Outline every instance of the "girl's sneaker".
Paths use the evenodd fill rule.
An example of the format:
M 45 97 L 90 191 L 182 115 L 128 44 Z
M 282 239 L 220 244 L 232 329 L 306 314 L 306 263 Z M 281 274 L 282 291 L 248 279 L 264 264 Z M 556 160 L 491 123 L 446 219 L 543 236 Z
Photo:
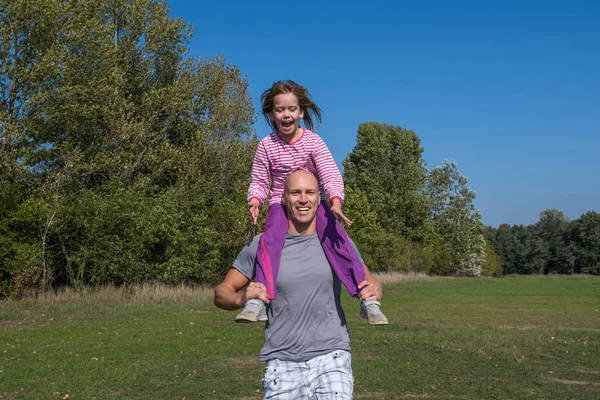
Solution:
M 266 307 L 264 302 L 258 299 L 251 299 L 247 301 L 243 311 L 238 314 L 235 319 L 235 322 L 240 323 L 246 323 L 262 321 L 267 321 L 268 319 L 266 312 Z
M 374 297 L 365 300 L 361 302 L 360 318 L 368 319 L 369 325 L 387 325 L 388 321 L 383 313 L 380 308 L 381 303 Z

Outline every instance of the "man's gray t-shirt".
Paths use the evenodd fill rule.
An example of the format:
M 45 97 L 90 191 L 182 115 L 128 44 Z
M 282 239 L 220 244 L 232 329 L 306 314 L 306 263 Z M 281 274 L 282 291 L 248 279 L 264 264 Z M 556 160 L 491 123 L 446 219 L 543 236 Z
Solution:
M 259 360 L 281 359 L 288 361 L 305 361 L 319 355 L 327 354 L 333 350 L 350 350 L 350 340 L 346 325 L 346 319 L 340 304 L 341 283 L 329 264 L 316 233 L 309 235 L 287 235 L 282 252 L 279 272 L 276 284 L 276 299 L 271 300 L 268 309 L 269 320 L 266 324 L 264 345 L 259 355 Z M 233 264 L 234 268 L 251 280 L 254 276 L 256 256 L 260 235 L 256 235 L 244 248 Z

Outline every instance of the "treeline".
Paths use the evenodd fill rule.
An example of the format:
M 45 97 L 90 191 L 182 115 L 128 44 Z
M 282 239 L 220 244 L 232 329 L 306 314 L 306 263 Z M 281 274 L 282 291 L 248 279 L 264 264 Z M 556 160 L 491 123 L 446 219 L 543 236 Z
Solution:
M 0 283 L 0 297 L 17 297 L 28 290 L 45 290 L 56 287 L 107 284 L 121 285 L 144 281 L 214 283 L 221 279 L 246 241 L 255 233 L 247 210 L 246 196 L 252 159 L 257 142 L 252 130 L 255 117 L 245 78 L 236 67 L 226 63 L 223 57 L 199 59 L 186 55 L 192 29 L 184 21 L 169 17 L 166 2 L 154 0 L 69 1 L 55 0 L 0 0 Z M 516 258 L 511 258 L 500 233 L 485 228 L 473 203 L 475 196 L 453 160 L 428 170 L 422 157 L 423 149 L 417 133 L 400 127 L 372 122 L 359 125 L 354 149 L 343 162 L 347 195 L 343 211 L 355 222 L 348 232 L 356 242 L 366 263 L 374 270 L 418 271 L 432 274 L 476 276 L 518 272 Z M 554 267 L 546 271 L 572 272 Z
M 494 249 L 504 274 L 580 274 L 578 273 L 600 275 L 600 213 L 591 210 L 572 221 L 561 211 L 554 208 L 541 212 L 539 222 L 530 226 L 502 224 L 497 228 L 487 227 L 485 236 Z

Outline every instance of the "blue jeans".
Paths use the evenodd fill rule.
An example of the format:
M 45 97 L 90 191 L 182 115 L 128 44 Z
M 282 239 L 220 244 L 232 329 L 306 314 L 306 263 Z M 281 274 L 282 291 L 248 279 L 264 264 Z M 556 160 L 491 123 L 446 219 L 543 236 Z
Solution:
M 327 354 L 315 357 L 307 361 L 296 362 L 273 359 L 266 362 L 265 373 L 263 379 L 263 386 L 265 393 L 264 399 L 289 400 L 333 400 L 338 399 L 351 400 L 353 395 L 353 386 L 354 382 L 351 365 L 351 353 L 344 350 L 335 350 Z

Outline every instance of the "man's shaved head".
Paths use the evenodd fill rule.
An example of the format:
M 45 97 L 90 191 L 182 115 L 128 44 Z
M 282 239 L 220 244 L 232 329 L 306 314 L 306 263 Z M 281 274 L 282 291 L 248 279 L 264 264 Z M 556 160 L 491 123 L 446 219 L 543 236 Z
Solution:
M 303 178 L 307 179 L 313 183 L 317 191 L 318 189 L 318 182 L 315 176 L 311 173 L 305 170 L 300 169 L 295 171 L 288 175 L 285 181 L 284 190 L 284 195 L 285 197 L 285 192 L 289 190 L 290 185 L 295 184 L 297 180 Z

